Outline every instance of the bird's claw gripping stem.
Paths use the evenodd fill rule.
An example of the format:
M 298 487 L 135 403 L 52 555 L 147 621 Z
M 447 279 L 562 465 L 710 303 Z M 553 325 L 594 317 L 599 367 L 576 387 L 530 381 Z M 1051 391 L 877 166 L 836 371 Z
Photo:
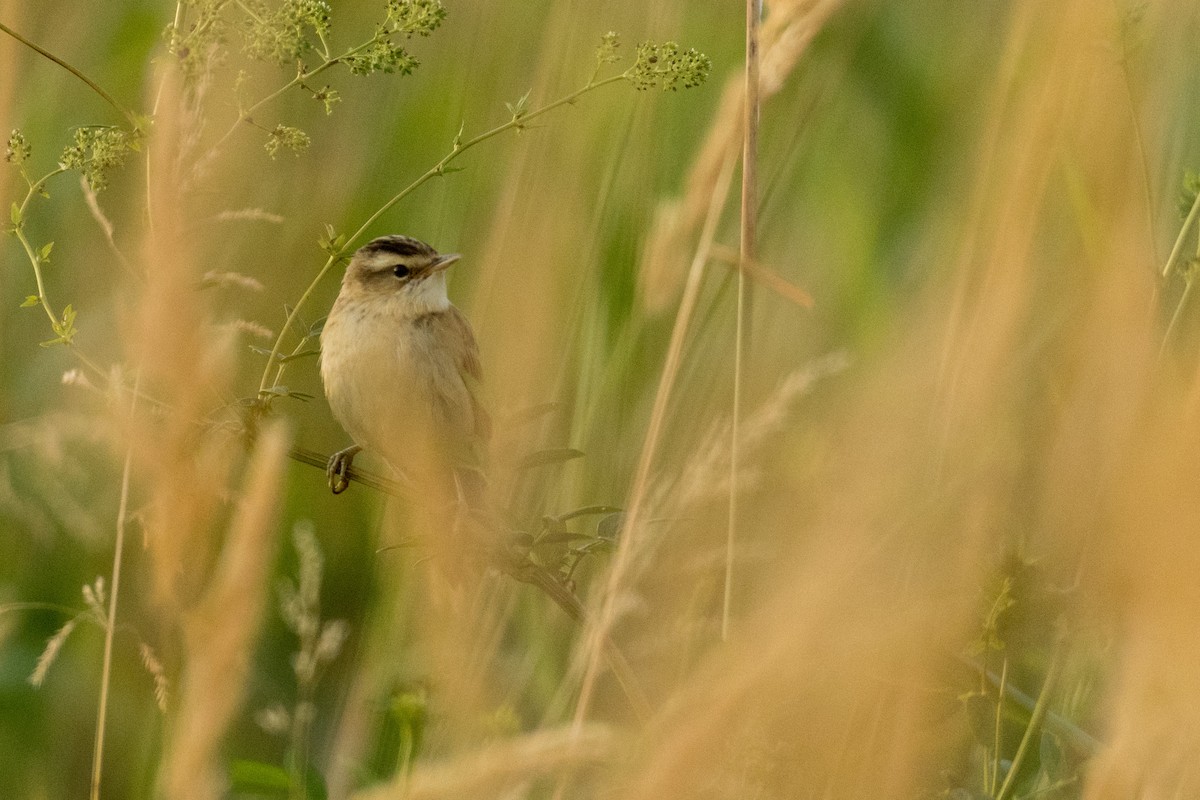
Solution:
M 349 487 L 350 481 L 349 475 L 354 457 L 362 450 L 362 446 L 354 445 L 334 453 L 329 459 L 326 469 L 328 484 L 333 494 L 337 495 L 343 492 Z

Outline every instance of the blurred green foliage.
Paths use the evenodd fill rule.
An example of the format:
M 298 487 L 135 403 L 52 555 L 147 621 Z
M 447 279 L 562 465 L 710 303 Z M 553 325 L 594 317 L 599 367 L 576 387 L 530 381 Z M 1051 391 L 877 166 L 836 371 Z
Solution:
M 620 505 L 636 461 L 673 316 L 639 308 L 638 260 L 657 206 L 681 191 L 727 80 L 736 80 L 741 64 L 741 9 L 735 4 L 447 0 L 448 15 L 409 20 L 367 3 L 303 3 L 308 27 L 299 31 L 266 16 L 245 52 L 268 63 L 235 59 L 213 66 L 214 134 L 235 123 L 241 98 L 258 98 L 294 77 L 290 62 L 327 38 L 334 53 L 369 40 L 344 71 L 283 95 L 235 130 L 202 198 L 208 216 L 191 221 L 197 255 L 213 269 L 245 273 L 266 287 L 260 294 L 210 288 L 219 320 L 249 320 L 274 331 L 325 258 L 317 242 L 325 229 L 351 230 L 446 153 L 459 132 L 477 133 L 577 88 L 592 74 L 595 45 L 607 30 L 620 31 L 625 68 L 645 40 L 683 42 L 711 58 L 711 78 L 698 90 L 674 94 L 609 87 L 463 156 L 461 170 L 429 184 L 382 218 L 367 235 L 404 232 L 466 256 L 453 274 L 451 293 L 476 321 L 486 365 L 510 363 L 512 351 L 539 353 L 527 375 L 488 374 L 502 420 L 541 403 L 558 403 L 555 412 L 519 431 L 524 451 L 577 446 L 587 457 L 553 469 L 537 492 L 548 516 L 589 504 Z M 762 262 L 818 299 L 811 315 L 757 286 L 748 396 L 762 397 L 787 373 L 835 346 L 869 353 L 924 281 L 940 276 L 921 250 L 927 226 L 978 172 L 979 92 L 997 70 L 1007 9 L 1003 3 L 879 2 L 854 3 L 834 16 L 762 114 Z M 45 317 L 19 306 L 37 290 L 16 240 L 0 241 L 0 692 L 0 794 L 15 797 L 81 797 L 89 772 L 101 636 L 95 625 L 76 630 L 39 690 L 27 682 L 44 644 L 66 619 L 60 608 L 81 609 L 80 588 L 109 571 L 119 469 L 87 417 L 97 400 L 59 377 L 76 365 L 66 348 L 37 348 L 48 337 Z M 129 253 L 138 249 L 144 164 L 109 141 L 121 118 L 62 69 L 4 37 L 0 42 L 0 132 L 21 131 L 8 150 L 34 176 L 53 170 L 65 147 L 67 166 L 82 167 Z M 117 0 L 91 8 L 50 0 L 4 21 L 86 73 L 131 111 L 151 114 L 156 101 L 154 72 L 175 7 L 155 0 Z M 105 364 L 121 362 L 125 281 L 74 177 L 56 181 L 21 223 L 34 243 L 54 242 L 54 260 L 46 268 L 47 292 L 75 312 L 75 337 Z M 352 650 L 383 583 L 403 578 L 402 554 L 376 551 L 379 499 L 361 489 L 335 501 L 318 470 L 292 465 L 284 521 L 312 520 L 325 557 L 322 613 L 350 621 Z M 733 335 L 730 275 L 715 265 L 702 295 L 699 327 L 688 348 L 664 449 L 692 451 L 728 395 Z M 150 797 L 161 722 L 132 637 L 119 633 L 104 793 L 110 797 Z M 565 666 L 569 627 L 534 625 L 534 610 L 523 608 L 511 634 L 540 659 L 535 677 L 508 692 L 518 717 L 545 707 Z M 289 388 L 318 399 L 278 406 L 295 423 L 299 444 L 328 453 L 346 443 L 322 402 L 313 359 L 290 366 Z M 288 627 L 276 614 L 262 640 L 246 708 L 259 709 L 295 692 Z M 376 775 L 396 769 L 399 750 L 418 751 L 427 702 L 418 670 L 395 692 L 386 735 L 397 751 L 372 756 Z M 230 757 L 281 765 L 284 750 L 247 715 L 228 745 Z M 128 554 L 125 623 L 151 626 L 136 546 Z M 233 382 L 241 396 L 253 395 L 269 340 L 250 338 Z M 546 324 L 515 325 L 524 310 L 497 309 L 515 296 L 557 311 Z M 708 69 L 693 52 L 665 48 L 642 56 L 686 64 L 685 87 Z M 318 694 L 313 736 L 319 750 L 340 695 Z M 22 199 L 25 187 L 10 167 L 0 181 L 0 206 Z M 337 292 L 333 280 L 320 287 L 304 321 L 315 323 Z M 736 245 L 736 213 L 725 213 L 717 239 Z M 323 682 L 338 687 L 347 667 L 335 660 Z M 295 574 L 295 553 L 283 554 L 279 574 Z M 1194 142 L 1175 157 L 1197 156 Z

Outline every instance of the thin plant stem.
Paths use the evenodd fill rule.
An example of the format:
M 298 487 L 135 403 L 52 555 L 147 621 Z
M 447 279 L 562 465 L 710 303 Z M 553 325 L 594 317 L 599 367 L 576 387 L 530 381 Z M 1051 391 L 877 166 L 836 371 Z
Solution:
M 384 214 L 399 202 L 431 179 L 443 176 L 451 163 L 471 148 L 508 130 L 523 128 L 531 120 L 559 107 L 573 103 L 582 95 L 597 88 L 626 79 L 626 72 L 603 79 L 593 79 L 579 89 L 538 109 L 514 116 L 506 122 L 496 126 L 464 142 L 456 140 L 449 152 L 433 166 L 383 204 L 349 237 L 338 252 L 332 253 L 289 312 L 269 354 L 260 382 L 259 393 L 260 397 L 266 394 L 272 385 L 279 385 L 285 366 L 279 362 L 284 338 L 292 328 L 300 312 L 306 305 L 319 285 L 350 248 L 363 237 L 369 228 Z M 277 370 L 273 383 L 271 379 L 273 370 Z
M 1185 287 L 1163 337 L 1159 352 L 1159 358 L 1161 359 L 1182 317 L 1185 308 L 1189 303 L 1196 281 L 1196 273 L 1194 269 L 1190 269 L 1185 272 Z M 1198 236 L 1195 260 L 1200 263 L 1200 236 Z M 1193 206 L 1193 214 L 1200 206 L 1200 194 L 1197 201 Z M 1185 221 L 1185 231 L 1188 225 Z
M 36 181 L 30 182 L 27 192 L 18 209 L 18 218 L 22 221 L 14 226 L 14 234 L 24 249 L 32 267 L 38 292 L 37 299 L 53 327 L 59 324 L 59 316 L 50 305 L 45 288 L 44 278 L 41 268 L 42 260 L 35 251 L 33 245 L 24 234 L 23 223 L 27 209 L 34 196 L 41 192 L 46 183 L 55 177 L 67 171 L 66 167 L 58 167 Z
M 0 22 L 0 30 L 36 52 L 69 72 L 83 82 L 110 105 L 134 128 L 139 128 L 138 123 L 134 115 L 123 107 L 105 90 L 79 70 L 64 60 L 25 38 L 7 26 Z
M 116 531 L 108 608 L 105 629 L 103 658 L 90 789 L 90 800 L 99 800 L 104 750 L 109 691 L 111 680 L 113 643 L 116 626 L 115 622 L 120 588 L 123 551 L 127 521 L 133 450 L 131 443 L 127 450 L 124 462 L 116 523 Z M 130 408 L 131 414 L 136 408 L 138 391 L 140 387 L 140 371 L 135 378 L 133 397 Z
M 1159 358 L 1161 359 L 1174 335 L 1175 331 L 1182 316 L 1183 312 L 1189 301 L 1196 283 L 1195 279 L 1189 276 L 1185 283 L 1185 287 L 1166 329 L 1159 351 Z
M 729 639 L 731 621 L 734 567 L 738 520 L 738 481 L 740 465 L 740 427 L 744 362 L 747 334 L 748 289 L 746 264 L 754 261 L 757 220 L 757 147 L 759 104 L 759 76 L 758 59 L 761 0 L 746 0 L 746 35 L 745 78 L 739 267 L 737 275 L 736 324 L 734 351 L 733 394 L 730 436 L 730 481 L 721 634 L 723 642 Z
M 1123 84 L 1130 112 L 1130 118 L 1135 145 L 1139 158 L 1142 175 L 1143 200 L 1145 208 L 1147 232 L 1151 257 L 1156 260 L 1155 250 L 1157 241 L 1156 223 L 1151 179 L 1141 122 L 1138 115 L 1129 67 L 1131 55 L 1126 27 L 1120 17 L 1121 11 L 1118 1 L 1114 0 L 1114 6 L 1118 14 L 1118 33 L 1120 41 L 1120 59 Z
M 1035 735 L 1040 729 L 1049 709 L 1050 698 L 1056 688 L 1062 668 L 1062 643 L 1056 648 L 1039 696 L 1026 729 L 999 791 L 995 796 L 996 800 L 1005 800 L 1011 793 L 1015 786 L 1016 777 L 1022 764 L 1030 749 Z
M 25 252 L 33 271 L 38 294 L 37 301 L 49 320 L 52 330 L 59 332 L 60 318 L 54 309 L 47 295 L 41 259 L 24 233 L 23 222 L 29 204 L 34 196 L 39 193 L 46 183 L 53 178 L 67 171 L 65 167 L 58 167 L 38 180 L 29 182 L 29 187 L 25 197 L 19 206 L 18 214 L 22 222 L 14 225 L 13 232 Z M 66 345 L 79 362 L 96 376 L 107 380 L 108 374 L 103 368 L 83 352 L 71 341 L 63 340 L 62 344 Z
M 1005 689 L 1007 684 L 1007 674 L 1009 662 L 1005 656 L 1002 665 L 997 697 L 994 731 L 994 748 L 990 779 L 988 783 L 988 793 L 994 797 L 997 787 L 1001 754 L 1001 737 Z
M 1162 271 L 1162 277 L 1168 278 L 1184 249 L 1187 236 L 1200 214 L 1200 191 L 1196 197 L 1182 226 Z

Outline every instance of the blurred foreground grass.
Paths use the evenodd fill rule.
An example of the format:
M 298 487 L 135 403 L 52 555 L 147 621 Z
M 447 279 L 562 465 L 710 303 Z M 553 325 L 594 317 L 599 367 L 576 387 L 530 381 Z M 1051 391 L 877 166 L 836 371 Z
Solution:
M 161 35 L 178 11 L 170 4 L 127 0 L 96 8 L 0 0 L 1 21 L 75 66 L 153 126 L 89 211 L 86 190 L 68 173 L 30 203 L 21 231 L 38 248 L 51 241 L 44 296 L 77 312 L 74 346 L 101 368 L 93 373 L 54 338 L 43 311 L 20 303 L 39 289 L 19 241 L 4 239 L 0 282 L 0 795 L 31 798 L 81 796 L 90 784 L 115 529 L 128 518 L 111 672 L 101 796 L 210 797 L 251 785 L 272 796 L 556 797 L 1184 797 L 1196 794 L 1196 618 L 1200 618 L 1196 311 L 1190 305 L 1198 237 L 1177 208 L 1186 170 L 1200 163 L 1196 8 L 1186 3 L 770 2 L 765 24 L 760 263 L 790 287 L 753 281 L 730 640 L 721 641 L 727 510 L 737 222 L 736 175 L 742 8 L 724 3 L 448 2 L 446 22 L 430 36 L 398 41 L 422 62 L 410 76 L 330 71 L 234 124 L 240 108 L 289 81 L 295 70 L 246 59 L 231 28 L 229 55 L 180 89 Z M 637 42 L 675 40 L 708 54 L 714 69 L 705 86 L 673 94 L 611 85 L 476 148 L 381 217 L 364 236 L 400 231 L 462 254 L 450 292 L 476 325 L 497 425 L 495 469 L 529 528 L 585 506 L 645 506 L 633 527 L 604 510 L 568 519 L 534 554 L 551 562 L 573 543 L 604 541 L 571 575 L 579 595 L 610 629 L 653 707 L 649 721 L 633 718 L 589 637 L 535 590 L 496 578 L 472 604 L 429 577 L 407 507 L 360 486 L 331 498 L 320 471 L 281 458 L 289 443 L 327 453 L 347 443 L 327 412 L 312 357 L 289 362 L 283 396 L 249 454 L 236 433 L 238 400 L 254 397 L 273 336 L 326 257 L 316 244 L 328 225 L 347 234 L 464 138 L 506 121 L 525 92 L 534 109 L 586 83 L 602 33 L 618 30 L 627 67 Z M 19 128 L 30 145 L 29 175 L 48 173 L 79 125 L 122 125 L 122 117 L 68 72 L 6 37 L 0 38 L 0 132 Z M 684 285 L 698 248 L 710 248 L 656 451 L 642 451 Z M 370 37 L 385 5 L 334 3 L 329 39 L 335 51 Z M 263 143 L 278 124 L 305 130 L 312 146 L 270 158 Z M 522 457 L 564 447 L 585 456 L 519 471 Z M 338 290 L 331 277 L 300 316 L 315 324 Z M 22 202 L 27 186 L 8 164 L 0 205 Z M 77 614 L 80 620 L 49 664 L 46 642 Z M 230 19 L 276 6 L 228 3 Z M 312 93 L 339 91 L 330 116 Z M 644 485 L 630 487 L 641 458 L 652 466 Z M 180 5 L 185 23 L 213 4 Z M 202 155 L 233 126 L 217 158 Z

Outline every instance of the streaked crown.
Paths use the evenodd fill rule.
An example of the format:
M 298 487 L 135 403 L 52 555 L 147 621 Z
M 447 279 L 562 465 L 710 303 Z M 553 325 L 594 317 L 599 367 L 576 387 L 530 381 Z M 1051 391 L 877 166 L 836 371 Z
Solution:
M 373 240 L 355 252 L 344 276 L 342 294 L 348 297 L 388 297 L 405 305 L 393 307 L 393 311 L 415 315 L 445 309 L 450 305 L 446 294 L 445 269 L 461 257 L 457 254 L 439 254 L 433 247 L 419 240 L 403 235 L 386 235 Z

